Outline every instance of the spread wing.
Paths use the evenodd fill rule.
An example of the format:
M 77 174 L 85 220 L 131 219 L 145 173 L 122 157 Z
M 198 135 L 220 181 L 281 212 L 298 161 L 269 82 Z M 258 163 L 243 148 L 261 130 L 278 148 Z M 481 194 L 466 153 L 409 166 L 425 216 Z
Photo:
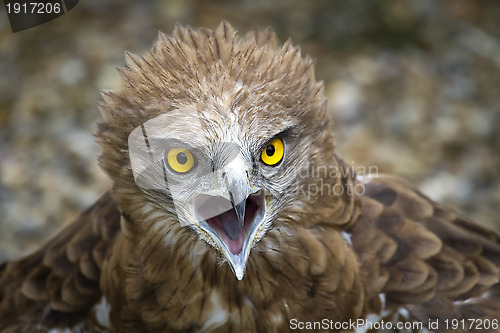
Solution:
M 22 332 L 38 330 L 45 331 L 52 327 L 72 326 L 82 320 L 89 312 L 101 296 L 99 284 L 101 265 L 120 229 L 120 215 L 109 191 L 74 222 L 69 225 L 45 246 L 31 255 L 16 262 L 11 262 L 0 265 L 0 332 Z
M 369 179 L 365 184 L 365 194 L 361 197 L 362 209 L 361 215 L 351 230 L 353 246 L 361 261 L 362 271 L 366 274 L 369 291 L 377 298 L 379 293 L 385 293 L 386 309 L 395 309 L 406 306 L 412 317 L 425 323 L 430 319 L 439 322 L 441 330 L 445 330 L 445 320 L 464 320 L 464 325 L 460 324 L 455 331 L 474 331 L 467 319 L 500 320 L 500 239 L 498 235 L 451 211 L 435 203 L 403 180 L 388 176 Z M 476 323 L 478 331 L 486 332 L 485 325 Z

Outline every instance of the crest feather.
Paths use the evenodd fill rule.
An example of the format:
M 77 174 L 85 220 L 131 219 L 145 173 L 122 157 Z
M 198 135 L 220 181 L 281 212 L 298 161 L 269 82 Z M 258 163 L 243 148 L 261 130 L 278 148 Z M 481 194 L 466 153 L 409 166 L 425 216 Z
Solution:
M 121 89 L 114 91 L 102 91 L 103 101 L 99 107 L 104 119 L 97 132 L 97 140 L 102 147 L 101 165 L 115 181 L 119 174 L 131 178 L 127 146 L 128 136 L 133 129 L 162 113 L 185 106 L 191 107 L 198 106 L 200 110 L 215 109 L 213 102 L 227 98 L 232 99 L 231 107 L 237 107 L 250 115 L 256 112 L 253 108 L 257 105 L 266 105 L 279 112 L 302 114 L 307 113 L 312 118 L 324 118 L 325 112 L 322 83 L 315 80 L 313 62 L 309 57 L 302 58 L 300 48 L 293 45 L 290 39 L 280 48 L 277 36 L 271 28 L 251 31 L 242 38 L 237 36 L 233 27 L 224 20 L 215 30 L 203 29 L 196 30 L 188 26 L 176 25 L 171 35 L 160 32 L 152 48 L 147 54 L 140 56 L 125 52 L 126 66 L 118 69 L 123 85 Z

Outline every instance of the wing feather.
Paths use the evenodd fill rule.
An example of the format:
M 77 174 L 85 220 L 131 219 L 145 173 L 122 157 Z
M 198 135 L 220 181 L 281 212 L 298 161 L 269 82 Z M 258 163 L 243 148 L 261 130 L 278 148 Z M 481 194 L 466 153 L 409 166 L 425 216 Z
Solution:
M 99 282 L 102 262 L 120 229 L 120 214 L 114 201 L 108 191 L 74 222 L 68 226 L 46 245 L 36 252 L 15 262 L 4 263 L 0 267 L 0 332 L 18 332 L 31 331 L 56 327 L 73 326 L 86 316 L 101 296 Z
M 360 198 L 361 204 L 361 214 L 351 230 L 353 246 L 361 262 L 361 270 L 367 278 L 367 285 L 373 297 L 378 297 L 379 293 L 385 293 L 387 310 L 408 307 L 412 316 L 425 324 L 432 320 L 438 320 L 443 325 L 445 319 L 465 319 L 469 318 L 500 319 L 500 239 L 496 234 L 462 216 L 435 203 L 402 179 L 390 176 L 383 176 L 364 180 L 365 192 Z M 445 331 L 444 326 L 440 326 L 439 331 Z

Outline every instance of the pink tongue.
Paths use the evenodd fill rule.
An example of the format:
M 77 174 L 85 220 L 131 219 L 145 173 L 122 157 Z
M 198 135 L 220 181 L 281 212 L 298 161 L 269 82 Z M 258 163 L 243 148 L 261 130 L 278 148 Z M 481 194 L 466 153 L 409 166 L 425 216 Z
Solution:
M 243 245 L 244 241 L 243 233 L 238 226 L 238 222 L 236 214 L 234 210 L 229 210 L 217 216 L 211 218 L 206 221 L 212 225 L 227 246 L 231 253 L 235 255 L 239 254 L 242 250 Z
M 221 232 L 223 240 L 226 244 L 231 252 L 236 255 L 240 253 L 242 249 L 243 243 L 243 234 L 240 230 L 236 214 L 234 210 L 229 210 L 218 216 L 219 221 L 222 228 Z
M 235 211 L 233 210 L 228 210 L 218 216 L 220 222 L 222 226 L 228 237 L 232 240 L 236 240 L 238 237 L 240 233 L 240 229 Z
M 232 254 L 237 255 L 242 251 L 243 243 L 243 238 L 241 234 L 240 235 L 236 240 L 232 240 L 229 238 L 223 237 L 225 242 L 227 245 Z

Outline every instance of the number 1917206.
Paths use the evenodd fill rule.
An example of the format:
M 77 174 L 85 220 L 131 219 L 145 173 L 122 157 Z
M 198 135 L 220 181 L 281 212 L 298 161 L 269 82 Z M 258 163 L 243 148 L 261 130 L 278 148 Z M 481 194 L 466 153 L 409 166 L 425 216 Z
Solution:
M 62 10 L 60 2 L 53 2 L 55 3 L 47 2 L 28 2 L 30 3 L 25 2 L 21 3 L 15 2 L 9 2 L 5 5 L 8 14 L 12 13 L 17 14 L 59 14 Z
M 456 319 L 448 319 L 444 321 L 447 329 L 451 329 L 455 330 L 459 329 L 464 330 L 485 330 L 498 329 L 499 326 L 498 319 L 460 319 L 462 320 Z

